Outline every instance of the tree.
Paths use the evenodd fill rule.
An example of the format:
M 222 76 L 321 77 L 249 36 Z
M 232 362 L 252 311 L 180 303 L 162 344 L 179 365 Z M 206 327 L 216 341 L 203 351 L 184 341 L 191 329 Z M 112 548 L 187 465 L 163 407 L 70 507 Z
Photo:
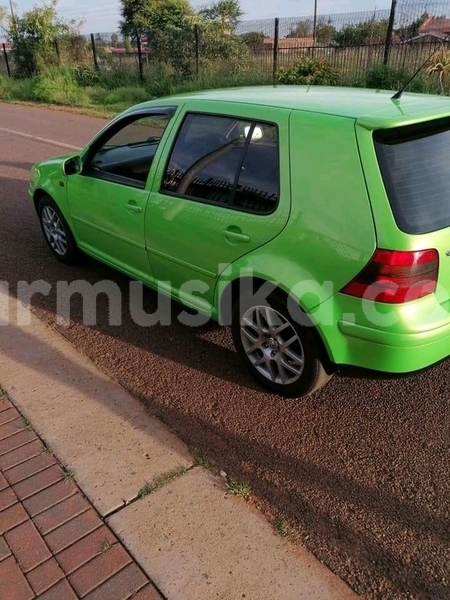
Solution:
M 265 36 L 263 32 L 252 31 L 254 32 L 249 32 L 242 34 L 239 36 L 241 40 L 252 52 L 256 53 L 261 51 L 264 47 L 264 42 Z
M 37 75 L 50 65 L 58 63 L 55 41 L 58 37 L 78 32 L 79 27 L 73 21 L 65 22 L 59 18 L 56 10 L 57 0 L 52 0 L 47 4 L 33 7 L 21 15 L 16 14 L 14 19 L 8 15 L 7 35 L 13 44 L 13 54 L 19 75 L 31 77 Z
M 374 18 L 368 21 L 356 24 L 346 26 L 341 30 L 336 32 L 335 39 L 336 43 L 342 47 L 347 47 L 374 44 L 380 44 L 385 42 L 388 28 L 388 19 L 378 20 L 378 21 Z
M 313 35 L 313 29 L 314 25 L 312 20 L 306 19 L 307 20 L 302 20 L 298 22 L 294 28 L 292 28 L 290 33 L 285 37 L 290 38 L 302 38 L 309 37 Z
M 332 24 L 331 20 L 327 21 L 323 19 L 319 19 L 317 23 L 316 30 L 316 38 L 317 42 L 326 44 L 331 42 L 335 37 L 337 30 Z
M 235 35 L 235 30 L 243 13 L 239 0 L 218 0 L 199 10 L 198 14 L 201 20 L 200 35 L 200 55 L 204 63 L 211 60 L 215 61 L 226 62 L 228 71 L 232 71 L 235 68 L 241 69 L 250 54 L 249 49 L 251 44 L 255 44 L 254 48 L 263 46 L 264 34 L 256 32 L 251 32 L 249 37 Z
M 210 21 L 218 21 L 228 28 L 234 31 L 244 13 L 241 8 L 239 0 L 218 0 L 205 7 L 200 9 L 199 14 L 203 21 L 207 22 Z
M 192 8 L 187 0 L 121 0 L 122 5 L 121 12 L 121 31 L 126 35 L 135 35 L 137 31 L 141 31 L 152 32 L 156 38 L 160 32 L 163 36 L 167 30 L 181 28 L 187 24 L 194 15 Z
M 138 34 L 147 34 L 149 48 L 160 61 L 173 65 L 178 71 L 187 72 L 191 67 L 193 59 L 194 41 L 194 24 L 199 21 L 187 0 L 121 0 L 122 4 L 121 15 L 121 32 L 135 40 Z
M 119 38 L 117 34 L 115 33 L 111 35 L 111 46 L 114 48 L 118 47 L 119 42 Z
M 0 6 L 0 31 L 4 32 L 7 31 L 8 23 L 8 12 L 5 6 Z

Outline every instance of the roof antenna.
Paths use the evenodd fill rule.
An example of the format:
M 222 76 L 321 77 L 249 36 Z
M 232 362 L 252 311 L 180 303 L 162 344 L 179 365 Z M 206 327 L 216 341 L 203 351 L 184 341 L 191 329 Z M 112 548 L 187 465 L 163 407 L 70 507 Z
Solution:
M 391 97 L 391 100 L 399 100 L 406 89 L 410 84 L 417 76 L 423 68 L 431 59 L 436 52 L 440 49 L 443 44 L 444 40 L 441 39 L 441 41 L 439 45 L 424 62 L 402 88 Z

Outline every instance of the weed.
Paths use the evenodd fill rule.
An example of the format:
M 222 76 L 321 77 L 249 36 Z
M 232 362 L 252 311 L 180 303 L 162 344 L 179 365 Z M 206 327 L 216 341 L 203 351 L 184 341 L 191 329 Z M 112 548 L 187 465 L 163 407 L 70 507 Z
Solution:
M 275 530 L 277 534 L 281 537 L 290 541 L 295 541 L 298 535 L 297 531 L 281 520 L 277 520 L 275 524 Z
M 227 487 L 230 493 L 233 495 L 241 497 L 246 498 L 251 495 L 252 491 L 250 487 L 246 483 L 235 481 L 237 480 L 230 479 L 229 483 L 227 483 Z
M 69 469 L 65 468 L 64 471 L 64 480 L 67 482 L 73 482 L 75 479 L 75 474 Z
M 112 548 L 114 544 L 111 542 L 107 540 L 106 540 L 101 544 L 100 551 L 103 555 L 104 554 L 110 550 Z
M 194 458 L 196 466 L 199 466 L 209 470 L 213 469 L 213 461 L 205 455 L 196 447 L 190 447 L 189 449 Z
M 46 442 L 44 442 L 44 451 L 50 454 L 54 453 L 53 452 L 51 446 Z
M 212 470 L 214 465 L 213 466 L 213 461 L 208 457 L 202 454 L 200 454 L 196 456 L 195 463 L 196 465 L 208 470 Z
M 153 493 L 162 488 L 170 482 L 175 480 L 187 472 L 187 467 L 178 467 L 178 468 L 163 474 L 157 477 L 151 482 L 146 483 L 138 492 L 137 497 L 141 499 Z
M 22 421 L 23 425 L 26 430 L 33 431 L 34 429 L 32 424 L 27 418 L 23 417 L 22 416 Z

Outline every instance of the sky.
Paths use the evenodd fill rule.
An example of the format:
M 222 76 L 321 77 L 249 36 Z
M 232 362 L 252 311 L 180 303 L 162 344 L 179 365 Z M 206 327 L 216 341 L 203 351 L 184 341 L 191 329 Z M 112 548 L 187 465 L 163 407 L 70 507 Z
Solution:
M 58 12 L 66 19 L 85 20 L 83 31 L 87 33 L 113 32 L 117 30 L 120 12 L 120 0 L 99 0 L 95 1 L 83 0 L 58 0 Z M 244 12 L 243 20 L 251 20 L 284 17 L 309 16 L 313 14 L 314 8 L 314 0 L 241 0 L 241 5 Z M 331 14 L 351 12 L 357 12 L 389 8 L 391 0 L 318 0 L 318 14 Z M 15 0 L 19 13 L 29 8 L 37 2 L 34 0 Z M 196 7 L 208 4 L 208 0 L 191 0 L 191 4 Z M 0 0 L 0 4 L 8 6 L 8 0 Z

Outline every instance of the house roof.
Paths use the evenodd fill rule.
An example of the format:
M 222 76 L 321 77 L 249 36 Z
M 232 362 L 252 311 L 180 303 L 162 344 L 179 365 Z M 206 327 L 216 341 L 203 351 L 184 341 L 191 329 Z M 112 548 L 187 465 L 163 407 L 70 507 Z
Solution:
M 450 19 L 443 19 L 428 18 L 421 26 L 418 31 L 419 34 L 450 34 Z
M 279 38 L 278 44 L 280 49 L 288 48 L 310 47 L 314 46 L 314 39 L 312 35 L 307 37 L 299 37 Z M 264 44 L 269 44 L 273 46 L 274 42 L 274 38 L 270 37 L 267 37 L 263 40 Z

